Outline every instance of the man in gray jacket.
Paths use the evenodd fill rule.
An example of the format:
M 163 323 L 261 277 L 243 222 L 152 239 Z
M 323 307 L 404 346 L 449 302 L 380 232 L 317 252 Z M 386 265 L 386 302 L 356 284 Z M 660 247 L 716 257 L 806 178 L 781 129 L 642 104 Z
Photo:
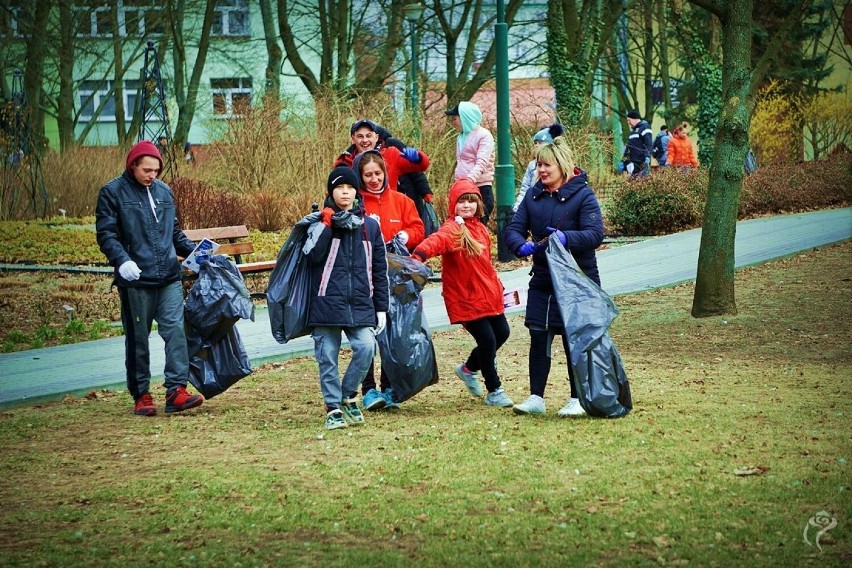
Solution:
M 100 189 L 96 210 L 97 243 L 115 270 L 114 284 L 119 288 L 122 320 L 125 332 L 126 376 L 128 389 L 135 402 L 134 414 L 148 416 L 156 415 L 156 407 L 150 394 L 150 365 L 149 338 L 153 321 L 158 322 L 158 331 L 165 343 L 166 362 L 164 371 L 166 392 L 165 413 L 178 412 L 201 405 L 204 398 L 186 392 L 189 364 L 183 317 L 184 312 L 180 265 L 177 255 L 188 256 L 196 245 L 180 230 L 172 191 L 165 183 L 156 179 L 163 166 L 162 158 L 156 146 L 151 141 L 141 141 L 132 147 L 127 156 L 125 172 Z

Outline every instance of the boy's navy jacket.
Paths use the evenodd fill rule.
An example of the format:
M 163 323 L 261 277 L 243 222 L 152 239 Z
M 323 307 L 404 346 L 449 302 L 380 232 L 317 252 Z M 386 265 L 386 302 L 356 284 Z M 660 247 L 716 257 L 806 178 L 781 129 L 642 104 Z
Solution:
M 375 327 L 377 323 L 376 312 L 387 312 L 389 299 L 386 255 L 384 242 L 378 223 L 370 217 L 361 217 L 351 211 L 337 211 L 332 218 L 332 227 L 324 227 L 312 249 L 307 253 L 311 261 L 311 283 L 312 297 L 308 321 L 310 327 L 322 326 L 343 327 Z

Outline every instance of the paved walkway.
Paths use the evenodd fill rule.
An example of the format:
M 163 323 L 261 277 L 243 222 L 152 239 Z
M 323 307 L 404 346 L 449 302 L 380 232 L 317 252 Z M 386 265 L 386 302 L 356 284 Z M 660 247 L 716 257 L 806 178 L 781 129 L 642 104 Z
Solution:
M 120 337 L 0 355 L 0 406 L 72 394 L 81 394 L 95 388 L 124 388 L 124 338 Z M 602 251 L 597 255 L 603 287 L 612 296 L 674 285 L 695 278 L 701 230 L 691 230 Z M 738 222 L 736 244 L 736 267 L 758 264 L 852 237 L 852 209 L 847 208 L 750 220 Z M 303 337 L 281 346 L 272 338 L 266 309 L 257 309 L 256 322 L 242 321 L 237 325 L 253 365 L 313 353 L 310 337 Z M 431 283 L 423 293 L 426 316 L 431 329 L 439 330 L 450 326 L 440 294 L 440 285 Z M 162 340 L 155 333 L 151 340 L 151 370 L 161 378 L 164 361 Z M 528 280 L 528 267 L 500 274 L 507 289 L 525 288 Z M 524 308 L 515 308 L 508 313 L 521 313 Z

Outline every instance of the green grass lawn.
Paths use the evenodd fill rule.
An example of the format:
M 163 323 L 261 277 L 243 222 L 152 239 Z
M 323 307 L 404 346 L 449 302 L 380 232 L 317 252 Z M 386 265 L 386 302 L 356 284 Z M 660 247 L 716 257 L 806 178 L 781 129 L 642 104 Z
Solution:
M 124 392 L 98 391 L 85 397 L 0 411 L 0 504 L 0 566 L 576 566 L 848 566 L 852 561 L 850 478 L 850 445 L 852 245 L 847 242 L 737 273 L 738 316 L 691 319 L 692 284 L 616 298 L 622 313 L 611 330 L 631 380 L 635 411 L 620 420 L 556 418 L 568 394 L 563 354 L 556 341 L 545 417 L 519 417 L 470 397 L 451 370 L 473 344 L 461 329 L 434 334 L 442 380 L 392 412 L 368 413 L 365 426 L 325 432 L 315 362 L 308 357 L 267 365 L 197 410 L 169 417 L 162 413 L 162 385 L 155 393 L 160 413 L 151 419 L 131 415 L 131 398 Z M 497 356 L 505 387 L 517 403 L 529 393 L 526 356 L 529 341 L 521 318 L 511 318 L 512 337 Z M 833 518 L 837 525 L 816 536 Z

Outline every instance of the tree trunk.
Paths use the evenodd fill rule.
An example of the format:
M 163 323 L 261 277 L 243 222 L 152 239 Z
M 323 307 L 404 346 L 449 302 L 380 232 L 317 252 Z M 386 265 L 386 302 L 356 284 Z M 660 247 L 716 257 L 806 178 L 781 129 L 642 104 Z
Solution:
M 114 70 L 113 83 L 114 87 L 116 138 L 120 147 L 124 147 L 128 144 L 127 135 L 125 124 L 124 91 L 123 39 L 120 35 L 117 1 L 113 0 L 110 4 L 110 10 L 113 29 L 112 40 L 113 46 Z
M 692 312 L 693 317 L 703 317 L 724 314 L 737 314 L 734 290 L 736 224 L 744 173 L 743 166 L 748 146 L 748 133 L 750 121 L 752 0 L 730 3 L 720 15 L 724 53 L 722 69 L 722 109 L 717 130 L 708 185 L 708 192 L 704 215 Z
M 44 115 L 41 100 L 44 78 L 44 65 L 48 42 L 47 24 L 53 2 L 45 0 L 35 4 L 32 15 L 30 35 L 26 42 L 26 65 L 24 73 L 24 87 L 27 97 L 29 111 L 28 124 L 30 131 L 37 138 L 30 141 L 32 148 L 40 153 L 45 146 L 44 131 Z
M 645 106 L 642 117 L 650 123 L 653 121 L 654 109 L 654 104 L 652 94 L 653 86 L 652 82 L 654 75 L 654 45 L 653 12 L 653 2 L 656 0 L 643 0 L 642 7 L 642 11 L 644 27 L 643 40 L 644 44 L 643 48 L 644 54 L 644 80 L 643 82 Z
M 273 11 L 269 0 L 260 0 L 260 9 L 262 17 L 264 33 L 268 59 L 265 74 L 265 90 L 264 97 L 266 101 L 273 101 L 277 104 L 280 97 L 280 84 L 281 68 L 283 61 L 283 53 L 281 48 L 278 43 L 277 32 Z
M 59 92 L 57 104 L 57 122 L 60 145 L 60 151 L 63 152 L 75 145 L 74 128 L 74 96 L 73 73 L 74 53 L 75 43 L 73 26 L 67 25 L 60 28 L 59 73 Z M 72 21 L 72 0 L 59 0 L 60 20 L 64 22 Z
M 669 37 L 665 6 L 667 0 L 656 0 L 656 12 L 658 35 L 660 74 L 662 84 L 664 107 L 662 115 L 667 124 L 671 122 L 673 115 L 673 106 L 671 97 L 669 63 L 668 39 Z
M 207 0 L 199 45 L 189 84 L 186 91 L 186 97 L 184 106 L 179 108 L 177 125 L 173 137 L 177 142 L 184 142 L 188 140 L 189 132 L 197 105 L 197 95 L 210 44 L 210 38 L 216 0 Z

